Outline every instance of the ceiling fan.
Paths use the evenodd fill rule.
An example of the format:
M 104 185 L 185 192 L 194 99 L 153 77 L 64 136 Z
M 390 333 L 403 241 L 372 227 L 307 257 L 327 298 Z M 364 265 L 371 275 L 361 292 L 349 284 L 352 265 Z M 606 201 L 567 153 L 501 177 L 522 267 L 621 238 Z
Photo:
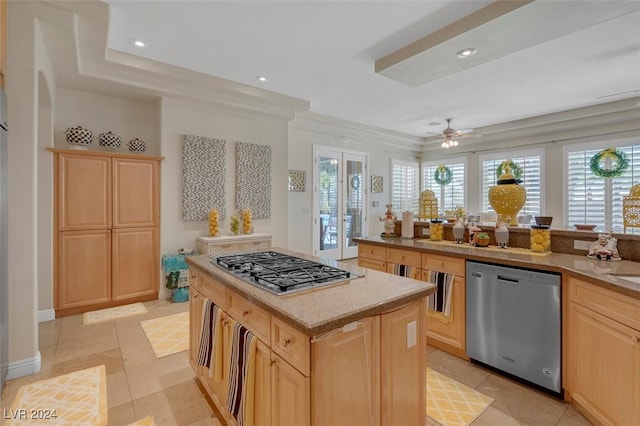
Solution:
M 441 134 L 442 142 L 442 147 L 447 148 L 454 147 L 458 145 L 458 139 L 463 138 L 470 137 L 469 133 L 473 132 L 473 129 L 466 129 L 456 130 L 451 127 L 452 118 L 446 119 L 447 123 L 447 127 L 443 130 Z M 480 135 L 473 135 L 473 137 L 480 137 Z

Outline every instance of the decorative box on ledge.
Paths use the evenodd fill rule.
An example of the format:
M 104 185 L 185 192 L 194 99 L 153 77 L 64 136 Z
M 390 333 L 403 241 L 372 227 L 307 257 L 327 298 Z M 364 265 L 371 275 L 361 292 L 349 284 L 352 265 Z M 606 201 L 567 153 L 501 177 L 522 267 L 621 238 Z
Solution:
M 226 251 L 253 250 L 267 250 L 271 248 L 271 242 L 272 236 L 268 234 L 253 233 L 253 234 L 230 235 L 214 237 L 197 237 L 197 245 L 198 251 L 203 254 L 213 254 L 217 252 Z

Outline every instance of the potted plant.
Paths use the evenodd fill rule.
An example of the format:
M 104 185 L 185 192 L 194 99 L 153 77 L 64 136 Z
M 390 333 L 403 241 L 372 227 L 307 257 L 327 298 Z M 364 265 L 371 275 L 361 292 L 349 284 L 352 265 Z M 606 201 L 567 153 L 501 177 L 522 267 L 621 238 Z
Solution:
M 485 232 L 478 232 L 480 233 L 475 233 L 473 237 L 476 244 L 476 246 L 483 247 L 485 247 L 489 245 L 490 238 L 488 234 Z

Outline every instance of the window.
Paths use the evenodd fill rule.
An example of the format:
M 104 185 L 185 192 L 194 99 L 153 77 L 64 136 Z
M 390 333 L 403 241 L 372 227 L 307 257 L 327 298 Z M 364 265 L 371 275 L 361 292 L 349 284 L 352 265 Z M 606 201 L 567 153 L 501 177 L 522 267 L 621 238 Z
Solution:
M 419 164 L 415 161 L 408 161 L 393 159 L 391 160 L 392 170 L 392 194 L 391 201 L 394 213 L 399 216 L 400 212 L 411 211 L 418 215 L 419 182 L 418 177 Z
M 529 151 L 491 154 L 479 157 L 481 161 L 482 197 L 482 211 L 487 212 L 494 211 L 488 200 L 488 196 L 489 188 L 497 184 L 496 170 L 503 161 L 510 159 L 522 168 L 521 185 L 525 186 L 526 194 L 526 202 L 519 214 L 524 215 L 541 215 L 544 209 L 543 185 L 542 178 L 544 174 L 542 164 L 543 150 L 531 150 Z
M 445 210 L 453 210 L 458 206 L 462 206 L 466 208 L 466 181 L 465 179 L 466 159 L 449 159 L 446 161 L 431 161 L 422 163 L 422 190 L 430 190 L 435 193 L 438 200 L 439 211 L 443 214 Z M 435 170 L 442 165 L 447 166 L 452 172 L 452 181 L 450 184 L 443 186 L 437 183 L 434 178 Z
M 567 183 L 566 210 L 567 225 L 572 226 L 576 224 L 595 224 L 599 230 L 610 230 L 614 232 L 623 232 L 622 202 L 624 196 L 629 194 L 631 186 L 640 183 L 640 145 L 618 146 L 620 143 L 611 142 L 601 143 L 573 145 L 565 147 L 565 158 Z M 600 178 L 592 173 L 590 169 L 590 160 L 596 153 L 616 145 L 618 150 L 625 152 L 629 160 L 629 167 L 622 176 L 609 179 Z M 639 230 L 633 229 L 634 233 Z M 628 228 L 627 232 L 632 232 Z

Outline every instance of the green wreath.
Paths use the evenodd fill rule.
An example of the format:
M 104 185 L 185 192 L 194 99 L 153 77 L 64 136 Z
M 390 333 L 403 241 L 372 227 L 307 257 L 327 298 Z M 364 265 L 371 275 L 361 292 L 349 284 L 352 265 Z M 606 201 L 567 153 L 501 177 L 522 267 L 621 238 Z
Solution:
M 512 174 L 516 180 L 520 180 L 522 177 L 522 168 L 516 163 L 511 160 L 506 160 L 501 163 L 496 169 L 496 176 L 498 180 L 502 176 L 504 167 L 507 165 L 509 166 Z
M 453 172 L 449 167 L 445 166 L 439 166 L 434 173 L 434 178 L 435 182 L 442 186 L 447 185 L 451 183 L 453 179 Z
M 629 166 L 629 160 L 627 154 L 614 148 L 609 148 L 611 149 L 603 150 L 593 156 L 590 161 L 590 169 L 596 176 L 604 178 L 612 178 L 621 176 Z M 607 159 L 612 159 L 616 164 L 610 169 L 603 169 L 600 164 L 602 160 L 606 160 Z

